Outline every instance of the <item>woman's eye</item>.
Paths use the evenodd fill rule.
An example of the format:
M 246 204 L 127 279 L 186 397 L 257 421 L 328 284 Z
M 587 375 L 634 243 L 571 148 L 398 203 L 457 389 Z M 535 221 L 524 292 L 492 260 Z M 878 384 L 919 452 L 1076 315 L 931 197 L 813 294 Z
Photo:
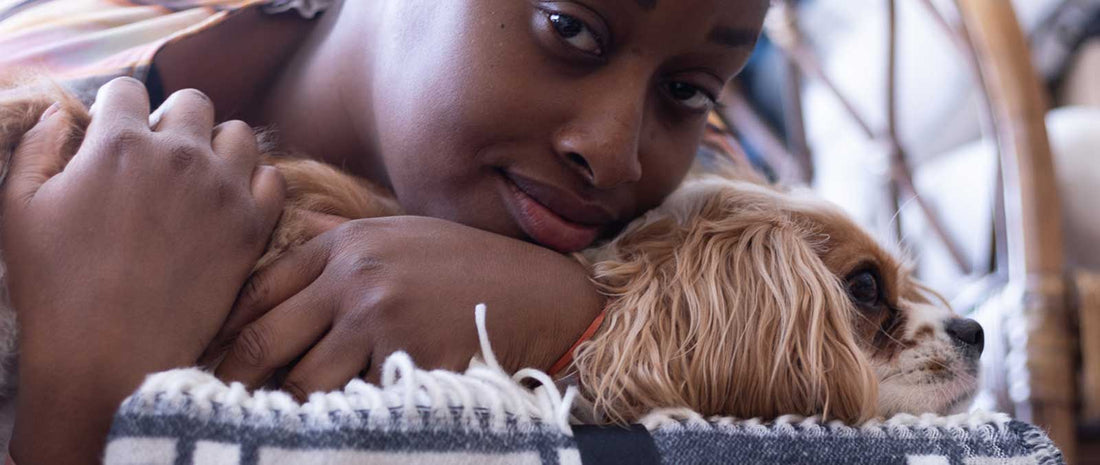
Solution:
M 851 276 L 848 280 L 848 291 L 850 296 L 854 302 L 861 305 L 870 306 L 878 304 L 881 296 L 878 281 L 875 275 L 868 271 L 864 271 Z
M 681 82 L 672 82 L 667 85 L 667 89 L 670 96 L 680 104 L 693 110 L 698 111 L 709 111 L 714 105 L 714 99 L 699 88 L 689 84 Z
M 603 54 L 599 39 L 589 26 L 581 20 L 573 16 L 560 13 L 549 13 L 548 18 L 559 36 L 567 43 L 576 48 L 588 53 L 598 56 Z

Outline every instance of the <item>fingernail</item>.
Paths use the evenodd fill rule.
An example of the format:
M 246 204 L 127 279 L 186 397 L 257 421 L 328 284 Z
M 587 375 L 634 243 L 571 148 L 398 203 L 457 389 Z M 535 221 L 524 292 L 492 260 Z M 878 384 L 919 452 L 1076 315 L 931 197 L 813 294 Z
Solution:
M 39 121 L 43 121 L 45 120 L 59 111 L 61 106 L 59 102 L 55 102 L 42 113 Z

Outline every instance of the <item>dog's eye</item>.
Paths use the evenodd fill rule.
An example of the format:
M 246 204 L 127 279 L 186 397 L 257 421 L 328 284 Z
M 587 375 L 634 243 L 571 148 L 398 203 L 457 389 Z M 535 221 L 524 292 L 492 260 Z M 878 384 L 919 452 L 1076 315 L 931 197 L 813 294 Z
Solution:
M 848 292 L 853 301 L 858 304 L 870 306 L 877 304 L 880 299 L 880 293 L 878 279 L 871 271 L 863 271 L 854 274 L 848 278 Z

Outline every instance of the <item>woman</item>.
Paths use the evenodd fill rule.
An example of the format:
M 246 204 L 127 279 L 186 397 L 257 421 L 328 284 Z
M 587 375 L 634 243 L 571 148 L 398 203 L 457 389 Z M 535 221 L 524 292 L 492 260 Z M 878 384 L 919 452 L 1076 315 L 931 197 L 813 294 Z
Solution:
M 277 368 L 298 360 L 283 387 L 298 395 L 338 387 L 362 372 L 374 377 L 382 357 L 405 349 L 423 366 L 461 368 L 478 349 L 468 310 L 478 301 L 502 310 L 489 324 L 506 366 L 549 366 L 586 328 L 603 303 L 581 268 L 561 253 L 582 249 L 660 202 L 687 174 L 715 98 L 748 58 L 768 4 L 763 0 L 412 1 L 394 0 L 335 2 L 314 21 L 270 13 L 294 6 L 311 13 L 324 2 L 202 2 L 221 6 L 201 9 L 189 2 L 169 2 L 162 19 L 215 12 L 134 54 L 150 61 L 129 66 L 143 81 L 117 80 L 99 89 L 88 139 L 70 168 L 51 179 L 51 118 L 46 118 L 20 146 L 5 193 L 4 237 L 12 294 L 23 332 L 19 411 L 12 451 L 19 463 L 71 463 L 97 456 L 112 409 L 148 372 L 193 364 L 206 347 L 231 347 L 217 374 L 256 387 Z M 255 149 L 239 121 L 213 125 L 230 118 L 279 127 L 286 143 L 392 189 L 410 217 L 349 221 L 317 218 L 319 236 L 252 279 L 232 302 L 260 248 L 256 231 L 270 231 L 280 190 L 265 170 L 243 170 L 255 164 Z M 35 10 L 73 6 L 71 1 L 35 2 L 0 18 L 35 25 Z M 150 118 L 147 111 L 163 95 L 171 95 Z M 32 444 L 63 444 L 50 450 L 32 449 Z M 236 183 L 233 196 L 213 195 Z

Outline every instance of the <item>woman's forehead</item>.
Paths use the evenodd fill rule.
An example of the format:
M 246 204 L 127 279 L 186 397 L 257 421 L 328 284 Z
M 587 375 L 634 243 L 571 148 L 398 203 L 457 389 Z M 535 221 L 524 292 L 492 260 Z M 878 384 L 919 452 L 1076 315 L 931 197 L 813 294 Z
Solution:
M 584 3 L 594 8 L 603 9 L 611 16 L 612 28 L 624 33 L 617 36 L 628 43 L 619 44 L 633 49 L 650 51 L 660 55 L 679 56 L 692 56 L 709 63 L 724 62 L 742 64 L 756 44 L 770 2 L 766 0 L 582 0 L 577 3 Z M 723 75 L 735 69 L 722 65 Z
M 631 3 L 645 12 L 656 11 L 663 7 L 684 8 L 697 11 L 701 16 L 710 16 L 716 13 L 726 12 L 728 13 L 764 11 L 770 6 L 772 0 L 613 0 L 618 2 Z
M 626 1 L 632 1 L 640 7 L 646 10 L 652 10 L 662 3 L 682 3 L 680 4 L 691 3 L 678 0 L 664 0 L 663 2 L 660 0 L 623 0 Z M 766 7 L 770 5 L 771 0 L 727 0 L 717 3 L 723 3 L 727 6 L 746 5 L 761 7 Z
M 594 4 L 608 4 L 623 13 L 641 18 L 654 17 L 674 18 L 682 26 L 673 30 L 669 29 L 662 32 L 679 33 L 693 30 L 698 31 L 700 26 L 705 28 L 707 39 L 723 45 L 740 46 L 747 42 L 755 42 L 761 28 L 764 15 L 770 4 L 770 0 L 585 0 Z

